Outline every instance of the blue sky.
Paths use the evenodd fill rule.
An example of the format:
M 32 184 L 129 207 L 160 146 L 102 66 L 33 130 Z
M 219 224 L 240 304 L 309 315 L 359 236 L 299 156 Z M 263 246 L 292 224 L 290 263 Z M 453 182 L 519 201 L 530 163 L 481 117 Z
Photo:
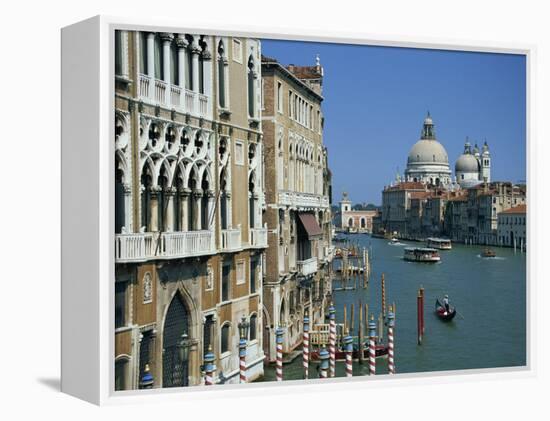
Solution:
M 395 178 L 397 169 L 403 174 L 409 149 L 419 139 L 424 117 L 429 109 L 434 121 L 437 139 L 446 147 L 454 177 L 454 163 L 463 150 L 466 135 L 480 146 L 487 139 L 492 157 L 492 179 L 518 182 L 526 179 L 526 108 L 525 57 L 520 55 L 463 52 L 268 40 L 262 40 L 262 53 L 284 64 L 313 65 L 318 53 L 325 73 L 323 88 L 325 125 L 324 140 L 329 152 L 329 164 L 333 174 L 333 201 L 339 202 L 342 191 L 348 191 L 353 202 L 371 202 L 380 205 L 382 188 Z

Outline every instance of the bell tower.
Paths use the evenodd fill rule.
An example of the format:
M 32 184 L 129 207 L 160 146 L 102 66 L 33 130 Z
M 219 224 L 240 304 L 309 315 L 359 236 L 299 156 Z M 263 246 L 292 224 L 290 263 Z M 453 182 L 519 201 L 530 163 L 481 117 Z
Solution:
M 482 148 L 481 159 L 481 180 L 487 183 L 491 182 L 491 159 L 488 145 L 486 141 L 485 141 Z

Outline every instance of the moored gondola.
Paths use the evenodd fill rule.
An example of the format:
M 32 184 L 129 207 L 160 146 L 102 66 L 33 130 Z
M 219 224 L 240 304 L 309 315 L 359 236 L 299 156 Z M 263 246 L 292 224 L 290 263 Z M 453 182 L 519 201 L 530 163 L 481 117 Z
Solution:
M 449 321 L 453 319 L 455 317 L 456 313 L 456 308 L 452 306 L 449 306 L 449 310 L 447 313 L 445 306 L 441 303 L 439 299 L 436 299 L 435 310 L 436 313 L 439 318 L 444 321 Z

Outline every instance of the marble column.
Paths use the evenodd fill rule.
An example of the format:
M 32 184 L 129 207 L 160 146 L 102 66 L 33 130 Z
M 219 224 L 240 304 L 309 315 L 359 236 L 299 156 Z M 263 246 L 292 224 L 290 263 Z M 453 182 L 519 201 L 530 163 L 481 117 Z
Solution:
M 171 71 L 171 49 L 170 47 L 174 37 L 172 33 L 164 33 L 160 34 L 163 45 L 163 79 L 166 83 L 166 104 L 171 105 L 171 90 L 170 86 L 172 82 Z
M 164 230 L 167 232 L 174 232 L 174 197 L 177 191 L 177 189 L 173 187 L 170 187 L 165 190 L 166 204 L 166 217 L 164 225 L 165 225 Z
M 188 203 L 189 197 L 191 190 L 187 188 L 184 188 L 179 190 L 178 194 L 180 195 L 180 210 L 179 214 L 180 218 L 180 231 L 189 231 L 188 220 Z
M 215 195 L 214 191 L 210 190 L 207 192 L 208 202 L 208 207 L 207 218 L 208 218 L 207 222 L 206 227 L 203 227 L 203 229 L 211 230 L 213 227 L 214 223 L 214 219 L 213 215 L 215 202 Z
M 152 79 L 154 79 L 155 75 L 154 68 L 154 47 L 155 41 L 154 43 L 155 33 L 151 33 L 153 32 L 147 34 L 147 75 Z M 152 86 L 150 90 L 151 92 L 152 88 Z
M 179 85 L 182 89 L 180 97 L 180 106 L 185 107 L 185 98 L 186 80 L 187 52 L 188 42 L 183 35 L 178 35 L 176 40 L 176 44 L 178 48 L 178 77 Z
M 194 212 L 194 226 L 196 230 L 201 230 L 202 228 L 201 217 L 202 217 L 201 212 L 202 208 L 201 199 L 203 195 L 202 190 L 195 190 L 193 193 L 194 207 L 195 205 Z
M 199 110 L 199 55 L 201 52 L 201 48 L 198 44 L 197 40 L 199 36 L 195 36 L 191 49 L 192 59 L 192 89 L 195 94 L 194 97 L 193 110 L 196 115 Z
M 133 229 L 132 216 L 131 189 L 130 184 L 124 183 L 123 187 L 124 189 L 124 207 L 125 205 L 124 214 L 125 212 L 124 219 L 124 226 L 125 232 L 132 232 Z
M 151 232 L 159 232 L 158 222 L 159 216 L 158 211 L 159 213 L 158 204 L 158 195 L 160 191 L 160 187 L 156 186 L 150 187 L 150 204 L 151 208 L 149 225 Z

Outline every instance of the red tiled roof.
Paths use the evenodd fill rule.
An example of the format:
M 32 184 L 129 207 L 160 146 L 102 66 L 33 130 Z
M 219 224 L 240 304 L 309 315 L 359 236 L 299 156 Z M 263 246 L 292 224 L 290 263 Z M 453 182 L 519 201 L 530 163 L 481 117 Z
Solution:
M 418 182 L 402 182 L 395 185 L 387 187 L 387 190 L 425 190 L 425 186 L 422 183 Z
M 525 214 L 527 205 L 523 204 L 511 208 L 501 212 L 499 213 L 503 214 Z
M 318 79 L 322 77 L 322 75 L 319 70 L 317 66 L 301 66 L 289 65 L 285 68 L 300 79 Z

